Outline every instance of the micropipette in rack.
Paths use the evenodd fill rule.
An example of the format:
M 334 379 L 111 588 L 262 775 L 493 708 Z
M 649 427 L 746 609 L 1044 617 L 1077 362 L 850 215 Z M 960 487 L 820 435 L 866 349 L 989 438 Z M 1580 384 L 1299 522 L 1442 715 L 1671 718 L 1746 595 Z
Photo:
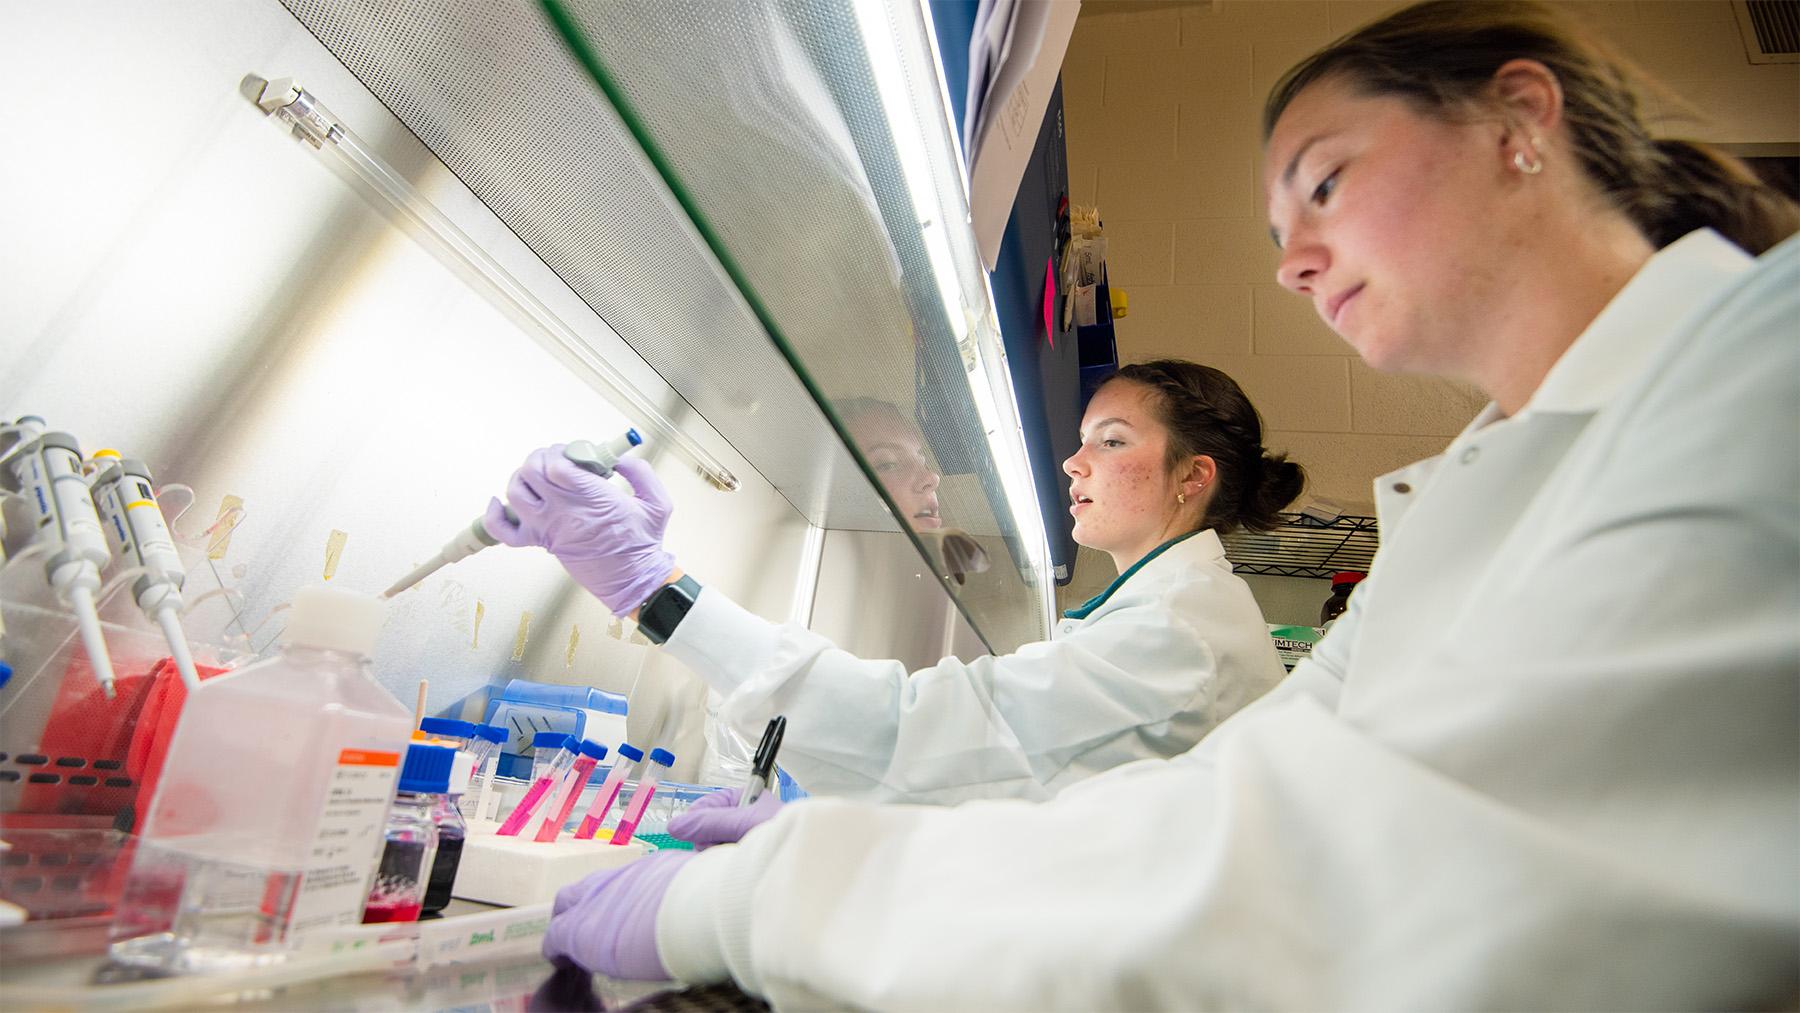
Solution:
M 47 431 L 43 418 L 26 415 L 13 424 L 19 443 L 6 454 L 2 462 L 11 470 L 35 517 L 34 542 L 44 542 L 47 559 L 45 566 L 48 583 L 74 615 L 94 673 L 108 699 L 115 698 L 114 673 L 101 630 L 94 596 L 100 586 L 100 573 L 111 557 L 90 489 L 82 475 L 80 446 L 71 434 Z
M 381 598 L 390 598 L 418 584 L 442 567 L 461 560 L 499 542 L 487 532 L 483 517 L 477 517 L 472 524 L 460 531 L 433 557 L 410 572 L 381 594 Z M 636 429 L 629 429 L 618 436 L 599 444 L 583 440 L 566 444 L 563 453 L 568 460 L 603 478 L 610 477 L 617 460 L 643 441 Z M 506 509 L 506 517 L 516 521 L 516 517 L 509 505 Z
M 181 679 L 191 691 L 199 686 L 199 679 L 179 617 L 185 573 L 163 515 L 155 499 L 150 472 L 142 462 L 124 459 L 115 450 L 98 450 L 91 459 L 97 473 L 91 490 L 111 547 L 122 566 L 143 568 L 144 572 L 132 585 L 133 597 L 145 616 L 160 626 Z

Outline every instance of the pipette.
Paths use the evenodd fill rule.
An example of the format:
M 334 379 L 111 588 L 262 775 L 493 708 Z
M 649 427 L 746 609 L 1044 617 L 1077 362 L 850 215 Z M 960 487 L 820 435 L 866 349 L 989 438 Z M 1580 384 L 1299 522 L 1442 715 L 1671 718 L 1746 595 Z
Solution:
M 94 594 L 100 586 L 100 573 L 111 557 L 89 487 L 82 476 L 79 443 L 68 433 L 45 431 L 46 423 L 38 416 L 23 416 L 13 426 L 20 442 L 4 458 L 35 515 L 36 532 L 33 540 L 45 543 L 47 561 L 45 565 L 48 583 L 74 615 L 94 673 L 108 699 L 115 698 L 114 675 L 100 626 Z
M 185 573 L 164 518 L 154 496 L 150 470 L 139 461 L 122 459 L 116 450 L 97 450 L 91 460 L 98 473 L 91 488 L 113 552 L 125 567 L 141 567 L 145 572 L 132 584 L 133 598 L 146 616 L 161 627 L 179 675 L 189 690 L 198 689 L 199 679 L 179 617 Z
M 381 594 L 381 598 L 390 598 L 418 584 L 442 567 L 459 561 L 499 542 L 487 532 L 483 517 L 477 517 L 468 527 L 460 531 L 431 559 L 417 567 Z M 610 477 L 617 460 L 643 441 L 636 429 L 629 429 L 622 434 L 600 444 L 583 440 L 566 444 L 563 453 L 568 460 L 603 478 Z M 507 518 L 517 521 L 516 517 L 509 505 L 506 509 Z

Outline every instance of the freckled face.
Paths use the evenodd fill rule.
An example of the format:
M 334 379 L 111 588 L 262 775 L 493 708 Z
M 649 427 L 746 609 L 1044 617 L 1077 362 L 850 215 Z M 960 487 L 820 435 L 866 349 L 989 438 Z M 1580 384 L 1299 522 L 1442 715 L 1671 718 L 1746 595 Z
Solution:
M 1064 471 L 1071 476 L 1071 513 L 1075 516 L 1074 538 L 1076 543 L 1112 554 L 1122 569 L 1162 542 L 1175 516 L 1176 483 L 1167 464 L 1168 434 L 1156 417 L 1152 390 L 1132 381 L 1114 381 L 1103 386 L 1090 401 L 1082 423 L 1080 449 L 1063 463 Z

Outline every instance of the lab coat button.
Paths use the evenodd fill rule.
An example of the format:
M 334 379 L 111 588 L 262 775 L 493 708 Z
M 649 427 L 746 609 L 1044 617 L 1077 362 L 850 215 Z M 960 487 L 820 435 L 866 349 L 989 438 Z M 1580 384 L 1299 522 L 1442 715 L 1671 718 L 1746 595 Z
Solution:
M 1464 451 L 1460 457 L 1460 463 L 1467 465 L 1473 463 L 1479 455 L 1479 448 L 1475 446 L 1471 446 Z
M 1406 494 L 1411 492 L 1411 488 L 1410 484 L 1403 482 L 1397 482 L 1392 486 L 1393 492 L 1400 494 Z

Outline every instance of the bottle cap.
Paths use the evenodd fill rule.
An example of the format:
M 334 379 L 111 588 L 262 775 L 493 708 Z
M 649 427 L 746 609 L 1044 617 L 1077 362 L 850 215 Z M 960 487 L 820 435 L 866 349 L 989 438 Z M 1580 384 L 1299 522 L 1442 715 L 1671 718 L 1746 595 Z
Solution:
M 582 755 L 590 757 L 596 760 L 603 759 L 607 752 L 606 746 L 588 741 L 584 741 L 579 748 Z
M 450 777 L 457 751 L 452 748 L 422 744 L 411 744 L 408 748 L 397 785 L 397 791 L 417 793 L 443 793 L 447 791 Z
M 427 717 L 421 720 L 419 729 L 427 734 L 448 736 L 467 740 L 474 736 L 476 729 L 474 723 L 455 719 Z
M 618 755 L 622 756 L 634 764 L 644 758 L 644 752 L 628 743 L 621 743 L 617 751 Z
M 372 596 L 338 588 L 316 585 L 300 589 L 294 597 L 287 624 L 281 635 L 281 642 L 286 645 L 343 651 L 367 657 L 371 654 L 387 615 L 387 603 Z
M 475 733 L 478 738 L 492 743 L 499 744 L 506 742 L 509 737 L 508 732 L 503 727 L 492 725 L 478 725 Z
M 673 764 L 675 758 L 674 754 L 666 749 L 656 748 L 651 751 L 650 756 L 651 762 L 657 764 L 667 767 Z
M 1345 571 L 1336 573 L 1332 576 L 1331 583 L 1334 588 L 1340 585 L 1352 585 L 1365 579 L 1366 573 L 1359 571 Z
M 543 749 L 556 750 L 566 748 L 574 749 L 574 744 L 569 741 L 574 738 L 566 733 L 549 731 L 535 733 L 532 744 L 534 750 Z

